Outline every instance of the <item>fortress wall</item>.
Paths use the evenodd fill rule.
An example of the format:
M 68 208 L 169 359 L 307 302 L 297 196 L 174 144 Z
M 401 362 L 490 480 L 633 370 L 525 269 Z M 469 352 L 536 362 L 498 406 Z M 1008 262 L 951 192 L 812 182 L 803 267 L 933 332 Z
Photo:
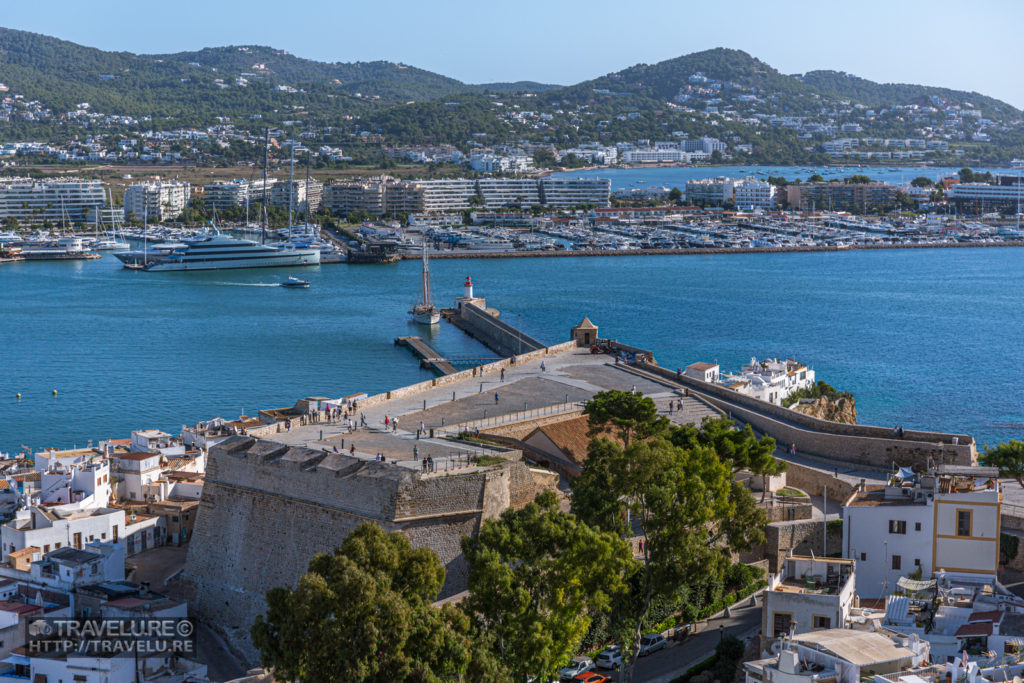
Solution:
M 847 500 L 856 488 L 853 484 L 836 478 L 829 473 L 787 461 L 787 468 L 785 473 L 786 485 L 799 489 L 812 496 L 822 497 L 827 486 L 830 506 L 832 501 L 840 502 Z
M 266 591 L 275 586 L 293 586 L 316 552 L 333 552 L 353 529 L 370 520 L 387 530 L 405 532 L 414 546 L 432 548 L 448 572 L 441 597 L 464 591 L 468 571 L 461 550 L 461 539 L 476 532 L 483 518 L 499 515 L 503 510 L 532 500 L 537 487 L 529 470 L 521 461 L 463 474 L 424 476 L 394 465 L 375 463 L 351 463 L 348 457 L 283 446 L 237 436 L 211 450 L 200 510 L 182 578 L 183 593 L 200 617 L 222 626 L 227 633 L 246 634 L 256 615 L 264 612 Z M 241 643 L 241 650 L 251 650 L 246 642 Z
M 519 355 L 544 348 L 544 344 L 508 324 L 481 308 L 469 302 L 462 302 L 458 313 L 451 321 L 472 336 L 500 355 L 505 356 Z
M 936 463 L 971 465 L 976 463 L 976 453 L 973 439 L 966 435 L 907 430 L 902 440 L 893 438 L 892 431 L 881 427 L 835 423 L 810 416 L 738 393 L 727 388 L 686 377 L 678 378 L 674 371 L 645 364 L 644 371 L 665 377 L 696 391 L 708 402 L 776 438 L 783 445 L 796 442 L 798 450 L 832 461 L 861 464 L 876 468 L 889 469 L 893 463 L 926 467 L 929 457 Z

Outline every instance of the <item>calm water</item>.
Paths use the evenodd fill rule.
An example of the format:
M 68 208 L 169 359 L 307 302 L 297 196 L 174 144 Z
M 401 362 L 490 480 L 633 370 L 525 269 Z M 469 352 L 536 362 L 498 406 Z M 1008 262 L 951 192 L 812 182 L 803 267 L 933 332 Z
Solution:
M 653 349 L 662 364 L 674 367 L 698 360 L 715 360 L 733 370 L 752 355 L 788 355 L 812 364 L 821 379 L 855 393 L 862 422 L 968 432 L 986 444 L 1024 435 L 1024 362 L 1017 358 L 1024 333 L 1024 249 L 936 249 L 831 253 L 433 261 L 434 296 L 446 306 L 461 293 L 461 282 L 470 273 L 481 294 L 508 319 L 549 344 L 567 339 L 570 327 L 588 314 L 606 336 Z M 183 423 L 292 404 L 298 397 L 380 391 L 429 378 L 408 350 L 393 346 L 395 336 L 424 333 L 406 321 L 418 285 L 419 263 L 412 261 L 386 266 L 327 265 L 294 272 L 313 281 L 311 290 L 287 290 L 273 286 L 292 272 L 132 273 L 108 256 L 89 263 L 24 263 L 0 266 L 0 451 L 83 444 L 88 440 L 127 436 L 131 429 L 157 427 L 177 432 Z M 432 342 L 447 356 L 482 357 L 492 354 L 445 323 Z
M 821 167 L 799 166 L 748 166 L 709 166 L 617 169 L 597 169 L 556 173 L 554 177 L 609 177 L 612 181 L 612 191 L 625 188 L 640 189 L 647 187 L 678 187 L 682 189 L 688 180 L 721 176 L 732 177 L 752 176 L 765 179 L 769 176 L 780 176 L 790 180 L 798 179 L 805 180 L 814 174 L 821 174 L 826 180 L 841 179 L 856 174 L 866 175 L 875 180 L 897 184 L 908 182 L 917 177 L 922 176 L 935 180 L 956 174 L 960 167 L 931 167 L 831 166 Z M 1020 169 L 975 168 L 979 172 L 989 171 L 994 174 L 1017 175 Z

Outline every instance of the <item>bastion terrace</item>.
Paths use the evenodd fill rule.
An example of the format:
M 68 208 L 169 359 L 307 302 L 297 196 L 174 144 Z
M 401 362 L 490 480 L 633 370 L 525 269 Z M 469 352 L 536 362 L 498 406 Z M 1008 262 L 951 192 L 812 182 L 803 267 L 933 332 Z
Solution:
M 718 413 L 698 399 L 683 396 L 683 391 L 669 382 L 636 375 L 624 365 L 615 364 L 613 355 L 592 353 L 586 348 L 572 347 L 552 351 L 545 356 L 539 351 L 530 358 L 507 363 L 503 379 L 500 368 L 484 369 L 478 374 L 396 398 L 374 397 L 358 402 L 357 422 L 361 413 L 367 424 L 351 432 L 343 422 L 299 425 L 294 419 L 291 430 L 268 434 L 264 437 L 283 444 L 349 453 L 354 445 L 356 458 L 373 461 L 379 453 L 388 461 L 405 467 L 422 468 L 421 463 L 414 460 L 414 446 L 420 459 L 430 456 L 436 461 L 458 460 L 486 453 L 490 448 L 483 445 L 476 447 L 450 440 L 461 432 L 485 432 L 524 421 L 535 426 L 541 421 L 564 419 L 580 413 L 585 403 L 596 393 L 606 390 L 637 391 L 652 398 L 662 412 L 675 422 L 699 423 L 703 417 Z M 683 401 L 683 411 L 668 412 L 669 401 Z M 385 414 L 389 422 L 398 417 L 398 429 L 384 427 Z M 422 423 L 424 431 L 416 438 Z

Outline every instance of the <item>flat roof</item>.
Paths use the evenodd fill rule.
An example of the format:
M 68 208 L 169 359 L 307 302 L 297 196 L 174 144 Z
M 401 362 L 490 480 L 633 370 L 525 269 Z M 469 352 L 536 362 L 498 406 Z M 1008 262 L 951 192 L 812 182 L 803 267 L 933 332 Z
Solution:
M 711 369 L 718 366 L 716 364 L 704 362 L 696 362 L 686 366 L 686 369 L 705 370 Z
M 838 629 L 832 629 L 801 634 L 794 636 L 794 641 L 816 645 L 820 649 L 829 651 L 847 661 L 860 667 L 875 664 L 911 658 L 915 655 L 911 650 L 896 645 L 890 638 L 876 633 L 861 631 Z

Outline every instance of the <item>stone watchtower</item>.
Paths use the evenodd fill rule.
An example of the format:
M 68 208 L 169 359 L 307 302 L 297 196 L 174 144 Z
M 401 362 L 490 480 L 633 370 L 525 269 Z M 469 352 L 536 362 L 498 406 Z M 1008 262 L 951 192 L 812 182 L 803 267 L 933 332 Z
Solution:
M 576 342 L 576 345 L 582 347 L 589 347 L 597 342 L 598 338 L 598 327 L 591 322 L 587 316 L 579 324 L 572 328 L 571 333 L 571 340 Z

